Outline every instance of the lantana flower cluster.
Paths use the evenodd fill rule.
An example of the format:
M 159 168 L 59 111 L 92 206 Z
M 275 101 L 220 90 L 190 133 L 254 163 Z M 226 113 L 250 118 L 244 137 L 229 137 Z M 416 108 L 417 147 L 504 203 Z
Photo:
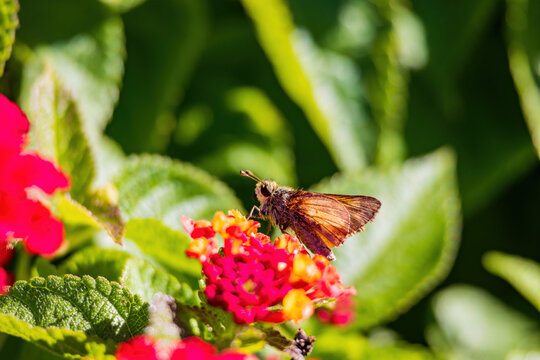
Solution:
M 247 219 L 236 210 L 230 210 L 226 216 L 223 212 L 216 212 L 212 221 L 202 220 L 196 222 L 184 215 L 181 220 L 185 230 L 193 239 L 186 254 L 201 261 L 205 284 L 204 294 L 211 305 L 220 307 L 233 314 L 235 322 L 239 324 L 248 324 L 258 321 L 278 323 L 290 320 L 297 321 L 310 317 L 313 313 L 316 304 L 329 299 L 335 299 L 356 294 L 354 287 L 345 287 L 336 268 L 323 256 L 309 254 L 295 236 L 286 233 L 272 241 L 268 235 L 257 232 L 261 224 L 256 221 Z M 220 234 L 224 241 L 223 246 L 219 248 L 216 234 Z
M 58 189 L 67 189 L 70 184 L 68 177 L 63 173 L 51 162 L 44 159 L 37 153 L 23 150 L 27 143 L 27 136 L 29 129 L 29 123 L 25 115 L 16 105 L 0 94 L 0 174 L 0 239 L 0 292 L 5 293 L 9 285 L 13 283 L 13 275 L 3 268 L 11 261 L 13 254 L 13 241 L 22 241 L 25 249 L 31 254 L 51 255 L 61 246 L 64 236 L 63 224 L 52 216 L 50 210 L 37 200 L 30 197 L 27 191 L 32 187 L 38 188 L 46 194 L 50 195 Z
M 218 354 L 217 349 L 212 345 L 197 337 L 191 337 L 181 340 L 161 340 L 148 336 L 142 335 L 133 338 L 127 342 L 120 344 L 117 349 L 116 356 L 116 360 L 134 360 L 138 359 L 151 360 L 258 360 L 254 355 L 238 353 L 232 350 L 227 350 Z

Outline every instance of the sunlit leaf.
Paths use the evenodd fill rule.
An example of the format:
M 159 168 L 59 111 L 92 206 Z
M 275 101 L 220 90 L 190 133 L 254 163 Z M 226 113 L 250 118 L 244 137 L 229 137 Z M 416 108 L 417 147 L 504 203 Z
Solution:
M 83 126 L 79 109 L 73 98 L 68 91 L 58 79 L 57 75 L 51 67 L 46 66 L 41 74 L 35 80 L 30 90 L 29 101 L 29 116 L 32 122 L 32 134 L 33 145 L 43 154 L 57 161 L 60 166 L 71 177 L 71 187 L 70 192 L 76 199 L 83 199 L 92 183 L 95 173 L 93 156 Z
M 183 231 L 178 231 L 172 230 L 161 223 L 160 221 L 152 219 L 134 219 L 127 222 L 125 237 L 133 241 L 142 252 L 162 265 L 180 279 L 188 280 L 196 284 L 201 275 L 201 267 L 199 261 L 186 257 L 186 252 L 191 240 Z
M 382 206 L 373 223 L 367 225 L 365 231 L 348 239 L 343 246 L 334 250 L 337 258 L 335 264 L 341 274 L 345 284 L 354 285 L 358 292 L 356 296 L 356 326 L 367 328 L 394 317 L 409 308 L 446 275 L 453 261 L 459 240 L 460 222 L 459 203 L 455 175 L 455 161 L 453 153 L 445 149 L 427 156 L 407 161 L 402 167 L 386 171 L 367 169 L 357 173 L 349 173 L 329 179 L 316 186 L 315 190 L 320 192 L 350 194 L 360 194 L 374 196 L 381 200 Z
M 200 170 L 190 165 L 162 157 L 145 155 L 131 157 L 120 171 L 115 181 L 118 191 L 119 206 L 127 220 L 134 219 L 146 219 L 153 218 L 161 221 L 170 228 L 178 230 L 182 229 L 179 218 L 182 214 L 197 219 L 211 219 L 216 210 L 242 209 L 241 205 L 232 192 L 226 185 Z
M 368 160 L 373 144 L 372 134 L 374 130 L 363 108 L 361 97 L 355 84 L 360 81 L 358 71 L 350 60 L 341 55 L 320 49 L 307 31 L 295 28 L 291 14 L 285 2 L 281 0 L 258 1 L 254 0 L 244 0 L 243 4 L 253 20 L 262 46 L 273 65 L 277 76 L 289 96 L 301 107 L 318 135 L 329 149 L 340 169 L 361 169 Z
M 509 48 L 508 46 L 510 67 L 517 89 L 519 93 L 523 111 L 531 134 L 532 140 L 540 157 L 540 36 L 540 27 L 537 20 L 540 15 L 540 5 L 537 1 L 521 0 L 507 0 L 507 18 Z
M 314 345 L 313 357 L 331 360 L 345 359 L 350 360 L 411 360 L 436 360 L 435 356 L 428 350 L 420 346 L 408 345 L 404 343 L 381 345 L 371 344 L 368 339 L 358 334 L 351 332 L 345 332 L 329 328 L 317 335 L 317 340 Z
M 184 304 L 195 305 L 198 303 L 198 299 L 190 287 L 186 284 L 182 283 L 162 269 L 140 258 L 135 257 L 124 251 L 109 249 L 103 249 L 95 247 L 89 247 L 78 252 L 65 261 L 60 267 L 63 272 L 81 276 L 88 275 L 93 277 L 102 276 L 109 280 L 118 282 L 129 288 L 134 293 L 140 295 L 143 301 L 150 302 L 156 293 L 160 292 L 172 296 Z
M 87 348 L 95 346 L 93 342 L 98 341 L 98 347 L 107 352 L 111 351 L 111 340 L 118 342 L 123 341 L 142 332 L 148 321 L 148 313 L 147 304 L 143 303 L 139 297 L 134 295 L 127 289 L 102 277 L 94 278 L 87 276 L 81 278 L 71 275 L 65 275 L 64 277 L 52 276 L 45 278 L 38 277 L 28 281 L 19 281 L 14 284 L 7 296 L 0 298 L 1 331 L 36 343 L 62 355 L 66 353 L 82 357 L 88 352 Z
M 0 314 L 0 331 L 23 339 L 39 346 L 39 350 L 34 348 L 33 352 L 41 352 L 45 349 L 64 358 L 64 356 L 75 359 L 91 358 L 111 360 L 115 358 L 111 355 L 107 356 L 105 355 L 114 353 L 115 346 L 114 342 L 101 339 L 95 335 L 88 335 L 81 331 L 76 331 L 65 328 L 51 327 L 46 328 L 32 325 L 27 322 L 12 315 L 8 315 Z M 38 359 L 48 359 L 46 355 L 42 354 Z M 29 357 L 23 357 L 25 360 Z
M 535 306 L 540 312 L 540 264 L 531 260 L 520 257 L 497 252 L 489 252 L 484 256 L 483 261 L 484 265 L 488 271 L 503 278 L 513 286 Z
M 19 7 L 18 1 L 14 0 L 1 0 L 0 3 L 0 77 L 3 74 L 5 62 L 10 58 L 12 46 L 15 40 L 15 31 L 18 25 L 18 19 L 17 14 Z
M 35 53 L 26 64 L 21 92 L 23 108 L 27 106 L 30 88 L 44 65 L 51 67 L 60 81 L 73 98 L 80 112 L 83 127 L 92 145 L 96 147 L 99 136 L 110 119 L 119 94 L 119 88 L 124 69 L 125 43 L 122 20 L 118 17 L 106 15 L 105 9 L 99 7 L 97 1 L 93 4 L 83 1 L 72 11 L 69 25 L 65 25 L 66 30 L 57 30 L 55 25 L 49 22 L 41 23 L 56 7 L 34 1 L 32 5 L 24 8 L 20 19 L 26 31 L 22 31 L 21 41 L 28 43 Z M 59 39 L 58 33 L 73 31 L 80 26 L 81 33 L 66 33 Z M 40 25 L 48 30 L 40 33 L 34 29 Z M 70 23 L 82 18 L 77 25 Z M 58 2 L 54 5 L 65 10 Z
M 448 358 L 463 360 L 490 359 L 507 359 L 507 354 L 512 350 L 519 350 L 540 349 L 540 330 L 533 320 L 509 308 L 484 290 L 465 285 L 454 285 L 437 293 L 433 300 L 432 308 L 436 322 L 427 329 L 427 339 L 433 349 Z

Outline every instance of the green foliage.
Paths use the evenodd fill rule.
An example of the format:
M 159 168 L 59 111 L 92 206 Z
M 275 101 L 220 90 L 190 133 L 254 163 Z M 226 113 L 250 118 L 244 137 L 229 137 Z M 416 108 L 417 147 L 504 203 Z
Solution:
M 252 208 L 253 182 L 237 174 L 246 167 L 262 178 L 323 192 L 373 195 L 383 202 L 375 221 L 336 250 L 336 265 L 346 284 L 357 288 L 354 326 L 338 329 L 314 320 L 299 324 L 317 337 L 313 356 L 326 359 L 527 359 L 539 354 L 540 267 L 537 249 L 538 159 L 540 152 L 540 2 L 532 0 L 479 1 L 379 0 L 264 0 L 219 1 L 197 0 L 24 0 L 0 0 L 0 91 L 12 100 L 17 99 L 32 124 L 28 147 L 57 162 L 71 178 L 72 190 L 49 197 L 30 190 L 64 222 L 67 242 L 52 259 L 31 258 L 18 245 L 16 259 L 5 267 L 23 280 L 30 274 L 40 277 L 17 283 L 0 302 L 0 358 L 111 358 L 117 344 L 141 332 L 148 323 L 148 304 L 159 291 L 176 298 L 178 321 L 186 335 L 198 335 L 222 349 L 233 347 L 253 353 L 268 345 L 284 351 L 291 343 L 292 326 L 236 326 L 230 314 L 205 302 L 200 263 L 184 254 L 191 240 L 181 228 L 180 215 L 209 220 L 219 210 Z M 429 301 L 420 301 L 450 272 L 460 238 L 463 207 L 463 246 L 449 279 L 433 299 L 425 337 L 430 349 L 408 343 L 423 343 Z M 481 268 L 479 259 L 489 249 L 504 250 L 487 253 L 483 259 L 485 269 L 511 283 L 534 307 Z M 386 323 L 393 339 L 379 338 L 376 326 Z M 462 281 L 491 290 L 453 284 Z
M 536 307 L 540 312 L 540 264 L 530 260 L 517 256 L 508 255 L 503 253 L 495 252 L 491 252 L 486 254 L 483 260 L 485 268 L 494 274 L 499 276 L 506 280 L 512 285 Z
M 346 284 L 354 284 L 358 292 L 356 296 L 357 310 L 356 326 L 367 328 L 394 317 L 410 307 L 447 273 L 452 264 L 459 239 L 460 221 L 459 206 L 455 175 L 455 157 L 449 150 L 443 149 L 426 157 L 410 160 L 401 167 L 386 171 L 367 169 L 359 173 L 350 173 L 334 177 L 316 186 L 314 190 L 322 192 L 352 194 L 360 190 L 367 195 L 376 195 L 382 202 L 381 210 L 373 224 L 368 224 L 365 232 L 354 236 L 335 251 L 337 259 L 335 263 Z
M 17 14 L 19 7 L 17 0 L 2 0 L 0 3 L 0 76 L 3 75 L 5 63 L 11 54 L 12 46 L 15 40 L 15 31 L 18 25 L 18 18 Z
M 62 194 L 55 197 L 53 203 L 59 216 L 65 223 L 74 225 L 91 227 L 91 228 L 104 230 L 114 241 L 118 242 L 122 239 L 124 228 L 123 220 L 116 205 L 109 203 L 98 197 L 90 197 L 89 202 L 91 209 L 83 205 L 76 201 L 68 195 Z
M 538 53 L 540 50 L 539 32 L 540 28 L 536 20 L 540 14 L 540 7 L 538 3 L 534 1 L 508 0 L 507 20 L 509 45 L 508 50 L 509 54 L 510 68 L 519 93 L 523 111 L 530 131 L 532 139 L 538 154 L 540 154 L 540 105 L 540 69 L 538 69 Z
M 22 102 L 26 109 L 32 101 L 32 88 L 43 67 L 50 68 L 77 105 L 85 133 L 89 136 L 91 144 L 95 146 L 99 136 L 110 119 L 119 94 L 119 87 L 124 68 L 125 43 L 122 20 L 115 16 L 102 16 L 107 11 L 96 2 L 81 1 L 79 7 L 74 6 L 68 23 L 64 23 L 64 28 L 55 32 L 47 20 L 69 5 L 64 1 L 55 1 L 53 5 L 31 0 L 22 10 L 20 40 L 28 45 L 32 51 L 25 68 L 21 93 Z M 41 28 L 47 31 L 34 31 Z M 23 26 L 28 23 L 34 26 Z
M 450 358 L 463 359 L 506 359 L 511 350 L 531 350 L 540 348 L 540 327 L 535 322 L 505 305 L 484 290 L 465 285 L 454 285 L 436 294 L 432 304 L 435 321 L 427 330 L 427 339 L 431 346 L 440 353 Z
M 127 220 L 153 218 L 161 221 L 170 228 L 180 229 L 180 215 L 184 214 L 195 219 L 211 218 L 216 210 L 242 209 L 241 205 L 227 186 L 200 170 L 190 165 L 158 156 L 143 155 L 131 157 L 120 171 L 114 182 L 118 189 L 119 206 Z
M 187 235 L 182 232 L 172 230 L 163 225 L 160 221 L 152 219 L 138 219 L 129 221 L 126 227 L 126 237 L 134 242 L 141 251 L 155 260 L 166 268 L 180 279 L 192 277 L 196 279 L 200 277 L 201 272 L 201 268 L 200 264 L 197 260 L 187 257 L 185 252 L 191 240 Z
M 36 78 L 29 91 L 31 93 L 29 109 L 29 115 L 32 120 L 33 130 L 32 134 L 35 147 L 43 154 L 57 161 L 67 174 L 75 174 L 71 186 L 71 194 L 76 198 L 82 198 L 90 186 L 94 177 L 94 162 L 88 142 L 83 132 L 80 114 L 74 101 L 68 91 L 59 81 L 52 68 L 46 66 L 41 74 Z
M 112 352 L 114 348 L 112 341 L 105 341 L 94 335 L 88 335 L 81 331 L 76 331 L 65 328 L 51 327 L 45 328 L 37 326 L 33 326 L 27 322 L 19 319 L 12 315 L 8 315 L 0 314 L 0 331 L 15 336 L 22 338 L 63 357 L 79 359 L 90 357 L 98 359 L 106 359 L 105 354 Z
M 179 282 L 176 278 L 157 266 L 154 265 L 149 262 L 119 250 L 108 249 L 104 249 L 96 247 L 89 247 L 78 252 L 61 264 L 60 269 L 63 273 L 78 275 L 79 276 L 88 275 L 93 277 L 102 276 L 111 281 L 115 281 L 122 284 L 136 294 L 140 296 L 142 300 L 149 303 L 157 292 L 161 292 L 175 297 L 179 302 L 189 305 L 194 305 L 198 304 L 198 297 L 188 284 Z
M 173 108 L 177 105 L 185 91 L 185 84 L 189 78 L 206 37 L 208 15 L 204 1 L 176 0 L 156 0 L 147 2 L 131 11 L 124 16 L 126 35 L 129 39 L 126 46 L 129 57 L 126 63 L 126 72 L 123 83 L 124 89 L 121 94 L 118 106 L 114 114 L 111 131 L 127 151 L 162 151 L 166 146 L 174 126 Z
M 78 277 L 73 275 L 66 275 L 61 278 L 57 276 L 40 277 L 27 281 L 18 281 L 12 288 L 7 296 L 0 298 L 0 313 L 2 317 L 2 332 L 21 337 L 27 340 L 35 341 L 42 346 L 47 345 L 50 350 L 60 354 L 84 355 L 84 351 L 97 347 L 111 351 L 110 340 L 122 341 L 140 333 L 148 322 L 148 312 L 147 305 L 141 301 L 140 297 L 132 295 L 130 291 L 114 282 L 110 282 L 103 277 L 93 278 L 89 276 Z M 95 338 L 102 340 L 100 345 L 92 345 Z
M 414 346 L 402 344 L 394 344 L 378 345 L 370 344 L 368 339 L 358 334 L 350 333 L 344 333 L 333 329 L 322 332 L 317 338 L 316 346 L 313 355 L 320 358 L 332 360 L 335 359 L 364 360 L 378 359 L 383 360 L 389 359 L 404 360 L 434 360 L 436 357 L 427 350 L 419 346 Z
M 309 34 L 295 29 L 292 17 L 286 4 L 283 0 L 261 1 L 244 0 L 243 3 L 248 13 L 254 21 L 261 44 L 272 62 L 278 77 L 284 88 L 295 102 L 302 108 L 317 134 L 329 149 L 338 165 L 343 169 L 358 169 L 364 166 L 368 160 L 366 145 L 362 138 L 368 136 L 371 131 L 363 110 L 358 103 L 358 94 L 351 91 L 349 82 L 360 81 L 356 70 L 348 60 L 336 54 L 327 53 L 317 48 Z M 339 68 L 343 73 L 331 74 L 331 68 Z

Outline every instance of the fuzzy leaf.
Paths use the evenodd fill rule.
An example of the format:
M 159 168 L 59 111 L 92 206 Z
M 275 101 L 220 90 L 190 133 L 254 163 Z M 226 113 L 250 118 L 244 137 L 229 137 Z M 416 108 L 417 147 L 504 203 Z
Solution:
M 497 252 L 490 252 L 484 256 L 483 261 L 485 268 L 492 273 L 501 277 L 507 281 L 513 286 L 525 297 L 540 311 L 540 264 L 531 260 L 520 257 Z
M 52 327 L 45 328 L 32 325 L 25 321 L 20 319 L 13 315 L 0 314 L 0 332 L 16 336 L 58 355 L 76 359 L 89 358 L 111 360 L 111 356 L 107 358 L 105 354 L 110 354 L 114 353 L 115 345 L 113 341 L 109 340 L 104 340 L 95 335 L 89 335 L 82 331 L 76 331 L 64 328 Z M 22 358 L 27 359 L 27 357 Z
M 134 257 L 128 253 L 118 250 L 89 247 L 78 252 L 64 262 L 60 268 L 65 273 L 69 273 L 77 275 L 103 276 L 109 280 L 118 282 L 129 288 L 133 292 L 141 296 L 144 302 L 151 302 L 155 293 L 160 292 L 173 296 L 179 302 L 190 305 L 194 305 L 198 304 L 198 298 L 191 288 L 185 283 L 181 283 L 174 277 L 168 274 L 163 270 L 147 261 Z
M 211 218 L 216 210 L 242 209 L 241 205 L 232 192 L 226 185 L 210 176 L 206 173 L 187 164 L 171 160 L 163 157 L 143 155 L 130 157 L 121 170 L 115 181 L 119 194 L 119 206 L 128 221 L 132 219 L 146 219 L 151 218 L 159 220 L 172 229 L 181 230 L 180 215 L 184 214 L 195 219 Z
M 148 306 L 137 296 L 133 296 L 129 290 L 101 277 L 95 279 L 86 275 L 82 278 L 72 275 L 59 276 L 38 277 L 28 281 L 19 281 L 14 284 L 8 295 L 0 298 L 0 331 L 32 342 L 57 354 L 79 358 L 89 356 L 99 358 L 114 351 L 115 342 L 124 341 L 142 332 L 148 321 Z
M 14 0 L 0 0 L 0 77 L 3 75 L 5 62 L 10 58 L 12 46 L 15 40 L 15 31 L 18 25 L 18 20 L 17 13 L 19 9 L 18 1 Z
M 47 21 L 49 13 L 65 11 L 67 5 L 60 2 L 49 4 L 33 1 L 32 6 L 25 7 L 21 15 L 21 22 L 27 26 L 22 32 L 20 40 L 30 45 L 35 54 L 25 66 L 21 94 L 24 109 L 28 105 L 30 90 L 43 66 L 50 67 L 73 99 L 80 111 L 82 127 L 93 147 L 97 146 L 98 139 L 110 119 L 119 94 L 119 87 L 124 68 L 125 43 L 122 20 L 118 17 L 105 15 L 106 10 L 96 2 L 82 4 L 71 9 L 69 23 L 63 24 L 65 29 L 58 30 L 55 25 Z M 62 33 L 63 39 L 57 39 L 58 33 Z M 45 27 L 47 31 L 34 31 Z M 78 25 L 71 23 L 78 21 Z
M 31 326 L 46 328 L 52 327 L 82 332 L 88 335 L 96 336 L 104 340 L 111 339 L 117 342 L 124 341 L 142 332 L 148 321 L 148 312 L 147 305 L 137 296 L 132 295 L 130 291 L 114 282 L 110 282 L 102 277 L 94 278 L 87 276 L 81 278 L 73 275 L 66 275 L 62 277 L 52 276 L 45 278 L 38 277 L 27 281 L 19 281 L 14 284 L 7 296 L 0 298 L 0 314 L 13 316 Z
M 65 223 L 75 225 L 83 225 L 98 229 L 102 229 L 117 243 L 121 242 L 124 230 L 124 223 L 118 208 L 116 205 L 107 202 L 94 196 L 88 197 L 86 203 L 95 204 L 92 208 L 92 210 L 73 199 L 70 195 L 63 194 L 54 197 L 53 205 L 55 206 L 59 216 Z
M 80 115 L 74 100 L 58 80 L 55 73 L 51 67 L 45 67 L 43 72 L 37 77 L 31 88 L 29 117 L 32 122 L 32 131 L 31 135 L 34 146 L 43 154 L 57 161 L 63 170 L 71 176 L 71 194 L 76 198 L 82 198 L 94 179 L 94 160 L 85 135 L 83 131 Z
M 136 219 L 128 222 L 125 237 L 133 241 L 142 252 L 158 262 L 180 279 L 192 280 L 200 278 L 201 274 L 201 268 L 200 264 L 197 260 L 186 257 L 186 251 L 191 241 L 189 237 L 182 232 L 172 230 L 162 224 L 160 221 L 151 219 Z
M 402 167 L 387 171 L 372 169 L 365 170 L 360 173 L 347 173 L 322 182 L 314 188 L 319 192 L 350 194 L 360 194 L 374 196 L 381 200 L 382 206 L 373 223 L 367 225 L 365 231 L 348 239 L 342 247 L 335 250 L 337 260 L 335 264 L 341 274 L 345 284 L 354 285 L 359 292 L 355 297 L 357 305 L 356 326 L 367 328 L 394 317 L 409 308 L 446 275 L 453 261 L 459 238 L 460 216 L 455 174 L 455 158 L 449 150 L 439 150 L 431 155 L 407 161 Z

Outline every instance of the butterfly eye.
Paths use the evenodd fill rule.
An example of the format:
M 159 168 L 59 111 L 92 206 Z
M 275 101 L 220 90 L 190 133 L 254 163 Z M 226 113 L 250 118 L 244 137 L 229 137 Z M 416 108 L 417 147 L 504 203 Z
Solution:
M 271 194 L 267 187 L 266 186 L 262 186 L 261 189 L 261 194 L 265 197 L 269 197 Z

